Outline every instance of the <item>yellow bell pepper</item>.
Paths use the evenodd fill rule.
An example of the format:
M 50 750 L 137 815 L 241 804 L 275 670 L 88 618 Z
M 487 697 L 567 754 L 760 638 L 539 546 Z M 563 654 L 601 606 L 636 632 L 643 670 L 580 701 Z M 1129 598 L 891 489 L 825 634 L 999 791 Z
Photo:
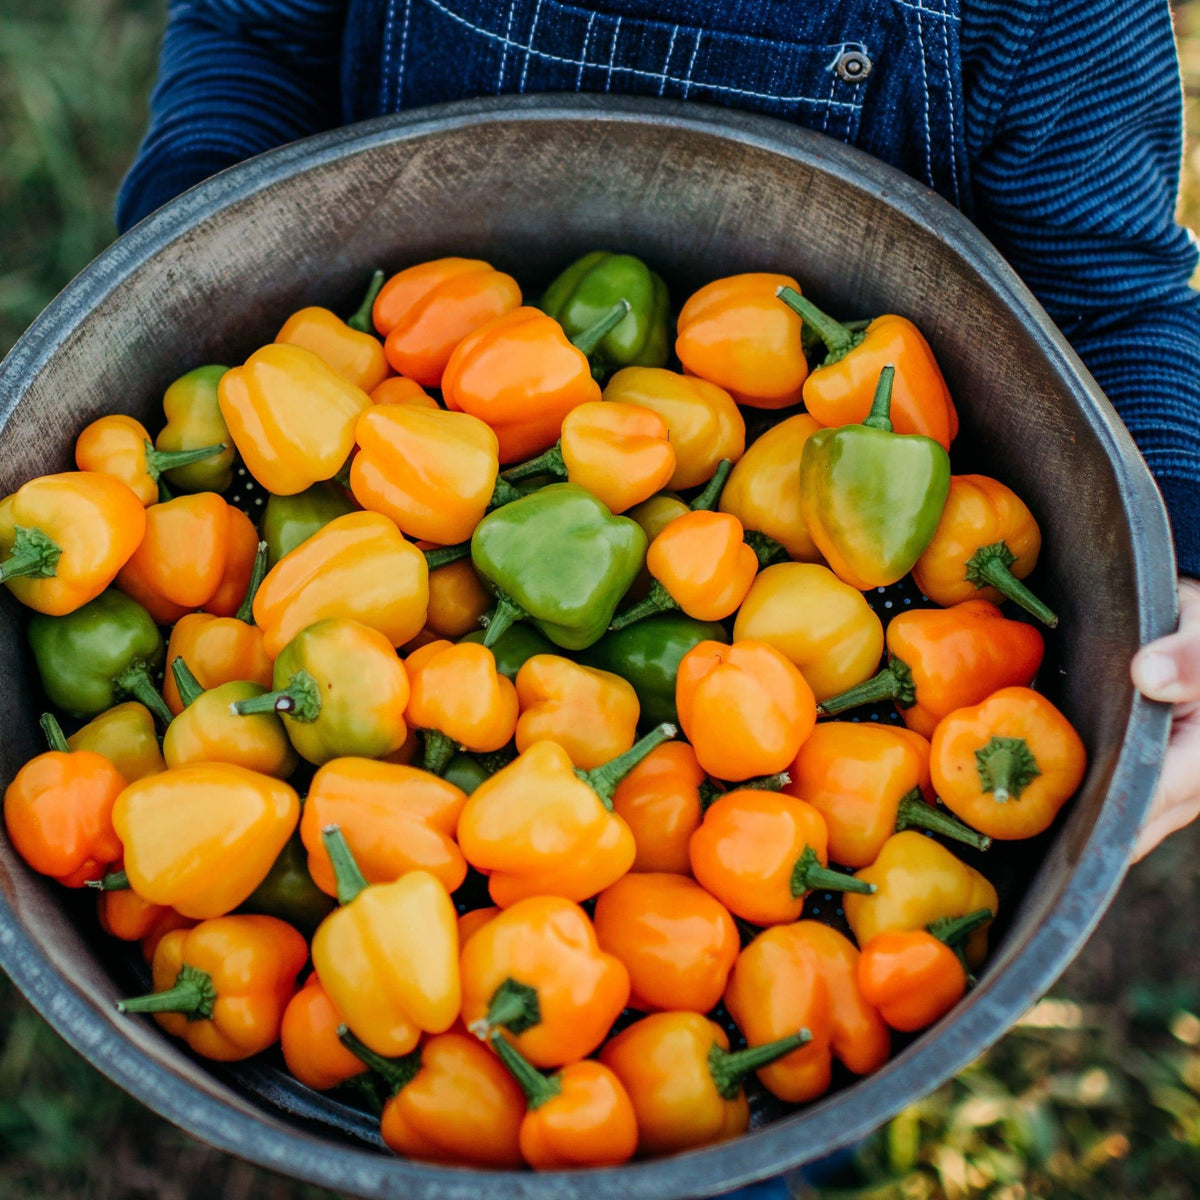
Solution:
M 154 717 L 144 705 L 136 701 L 127 701 L 105 711 L 67 738 L 71 751 L 91 750 L 108 759 L 128 783 L 162 772 L 167 768 L 160 746 Z

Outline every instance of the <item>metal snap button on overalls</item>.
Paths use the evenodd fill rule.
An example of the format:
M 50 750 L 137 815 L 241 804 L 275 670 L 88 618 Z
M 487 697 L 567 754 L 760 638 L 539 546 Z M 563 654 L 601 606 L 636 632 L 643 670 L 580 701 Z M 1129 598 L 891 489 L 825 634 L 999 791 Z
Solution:
M 861 49 L 846 49 L 838 57 L 835 62 L 834 69 L 841 80 L 850 83 L 857 83 L 865 80 L 870 73 L 873 65 L 870 59 Z

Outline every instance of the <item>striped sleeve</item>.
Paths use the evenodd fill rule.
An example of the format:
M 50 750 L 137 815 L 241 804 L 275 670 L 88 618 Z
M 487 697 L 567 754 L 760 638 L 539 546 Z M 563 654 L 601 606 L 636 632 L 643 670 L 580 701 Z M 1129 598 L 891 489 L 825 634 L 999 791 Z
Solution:
M 344 0 L 173 0 L 169 7 L 157 82 L 151 97 L 150 124 L 117 201 L 117 225 L 123 231 L 185 189 L 225 167 L 263 151 L 340 123 L 339 74 Z
M 1181 570 L 1200 576 L 1200 297 L 1188 286 L 1198 258 L 1194 239 L 1174 221 L 1182 147 L 1182 92 L 1167 0 L 967 0 L 963 9 L 979 9 L 980 43 L 964 46 L 964 63 L 976 220 L 1021 275 L 1063 330 L 1125 421 L 1162 487 L 1172 518 Z

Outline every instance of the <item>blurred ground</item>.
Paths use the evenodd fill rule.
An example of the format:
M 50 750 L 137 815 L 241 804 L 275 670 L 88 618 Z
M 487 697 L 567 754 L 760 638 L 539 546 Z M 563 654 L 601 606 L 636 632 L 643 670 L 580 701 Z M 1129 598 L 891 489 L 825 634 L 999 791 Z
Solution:
M 892 1123 L 864 1150 L 845 1188 L 821 1190 L 820 1200 L 1027 1200 L 1107 1200 L 1137 1194 L 1140 1200 L 1190 1200 L 1200 1194 L 1200 965 L 1191 924 L 1200 908 L 1200 828 L 1174 838 L 1136 869 L 1078 962 L 1024 1023 L 957 1080 Z M 0 23 L 0 353 L 67 281 L 112 238 L 112 196 L 142 128 L 161 18 L 158 0 L 5 0 Z M 326 1195 L 233 1161 L 189 1139 L 111 1086 L 66 1047 L 0 977 L 0 1197 L 11 1200 L 317 1200 Z M 1192 130 L 1200 130 L 1200 0 L 1175 5 Z M 1189 139 L 1181 201 L 1181 219 L 1200 229 L 1200 143 Z

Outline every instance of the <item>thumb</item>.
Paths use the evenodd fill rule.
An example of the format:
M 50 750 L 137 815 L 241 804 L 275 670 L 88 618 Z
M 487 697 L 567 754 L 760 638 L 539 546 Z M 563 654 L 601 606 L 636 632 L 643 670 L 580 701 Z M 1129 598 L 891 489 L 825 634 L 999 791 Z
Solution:
M 1151 643 L 1138 652 L 1132 663 L 1132 678 L 1138 689 L 1150 699 L 1171 703 L 1200 701 L 1200 584 L 1185 579 L 1180 585 L 1180 627 L 1177 633 Z

